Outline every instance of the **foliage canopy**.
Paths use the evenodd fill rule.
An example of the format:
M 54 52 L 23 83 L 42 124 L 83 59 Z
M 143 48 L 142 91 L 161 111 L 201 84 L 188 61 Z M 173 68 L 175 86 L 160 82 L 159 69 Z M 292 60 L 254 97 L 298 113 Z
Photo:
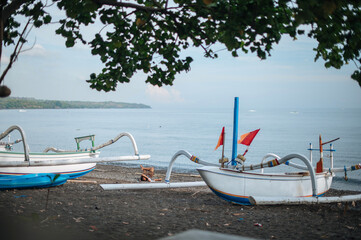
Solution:
M 326 68 L 333 67 L 338 69 L 352 61 L 357 68 L 351 77 L 361 85 L 361 40 L 361 1 L 357 0 L 175 0 L 143 0 L 129 1 L 107 0 L 55 0 L 51 1 L 31 0 L 1 0 L 1 39 L 4 46 L 20 44 L 26 41 L 25 33 L 21 31 L 21 25 L 16 19 L 20 14 L 30 20 L 28 24 L 38 27 L 52 22 L 52 16 L 47 11 L 47 7 L 54 4 L 66 15 L 58 21 L 59 26 L 55 33 L 64 37 L 66 47 L 73 47 L 76 42 L 90 45 L 92 55 L 97 55 L 105 66 L 100 73 L 92 73 L 88 81 L 93 89 L 108 91 L 115 90 L 118 83 L 128 82 L 136 72 L 141 71 L 147 74 L 146 82 L 159 86 L 172 84 L 177 73 L 190 70 L 192 60 L 191 56 L 180 57 L 182 51 L 192 46 L 204 49 L 204 56 L 210 58 L 218 58 L 213 48 L 216 43 L 222 43 L 235 58 L 241 53 L 255 52 L 259 58 L 264 59 L 270 55 L 273 45 L 278 43 L 283 35 L 288 35 L 296 40 L 298 35 L 306 35 L 319 43 L 315 49 L 315 60 L 324 59 Z M 105 26 L 90 40 L 83 38 L 84 26 L 93 24 L 98 20 Z

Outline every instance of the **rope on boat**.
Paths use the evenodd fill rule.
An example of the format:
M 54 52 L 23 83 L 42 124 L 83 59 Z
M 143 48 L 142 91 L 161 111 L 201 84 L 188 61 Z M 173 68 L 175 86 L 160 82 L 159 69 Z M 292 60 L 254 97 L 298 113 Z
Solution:
M 100 149 L 110 145 L 114 143 L 124 136 L 128 137 L 131 141 L 134 149 L 135 155 L 139 155 L 138 149 L 134 138 L 130 133 L 124 132 L 122 133 L 121 133 L 114 138 L 102 144 L 90 149 L 90 151 L 92 151 L 94 152 Z M 57 152 L 78 152 L 78 150 L 67 150 L 59 149 L 52 147 L 47 147 L 43 152 L 45 153 L 50 151 Z

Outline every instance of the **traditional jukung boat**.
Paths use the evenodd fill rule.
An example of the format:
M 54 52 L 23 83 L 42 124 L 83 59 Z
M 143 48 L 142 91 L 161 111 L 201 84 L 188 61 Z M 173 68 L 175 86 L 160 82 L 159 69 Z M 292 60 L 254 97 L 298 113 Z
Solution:
M 312 172 L 267 173 L 267 174 L 254 171 L 245 171 L 235 168 L 236 169 L 213 167 L 205 166 L 197 169 L 203 179 L 211 190 L 218 196 L 225 200 L 235 203 L 250 205 L 251 203 L 250 197 L 254 196 L 271 197 L 276 197 L 281 198 L 286 197 L 290 198 L 295 197 L 310 197 L 321 196 L 330 189 L 332 181 L 333 174 L 329 172 L 316 173 Z M 274 164 L 278 164 L 285 163 L 288 158 L 284 158 L 279 161 L 273 161 Z M 295 155 L 294 157 L 299 157 Z
M 245 164 L 245 156 L 252 141 L 260 129 L 247 133 L 242 135 L 238 142 L 238 98 L 235 98 L 233 135 L 232 157 L 231 161 L 224 157 L 224 127 L 222 130 L 216 149 L 222 145 L 222 157 L 218 164 L 206 162 L 184 150 L 181 150 L 174 154 L 168 166 L 164 183 L 130 184 L 102 184 L 101 187 L 106 190 L 125 189 L 142 189 L 184 187 L 204 186 L 203 182 L 194 182 L 170 183 L 170 177 L 174 163 L 178 157 L 184 156 L 194 162 L 204 166 L 197 169 L 203 180 L 214 193 L 223 199 L 237 204 L 246 205 L 294 204 L 320 203 L 339 202 L 345 202 L 361 200 L 361 194 L 348 196 L 336 197 L 321 197 L 331 188 L 332 180 L 336 172 L 345 172 L 361 169 L 361 164 L 342 168 L 333 168 L 333 153 L 334 151 L 332 143 L 340 138 L 337 138 L 327 142 L 322 142 L 321 135 L 319 139 L 319 149 L 313 149 L 310 144 L 310 159 L 300 154 L 289 154 L 282 158 L 272 153 L 266 154 L 260 164 Z M 281 165 L 286 165 L 299 170 L 295 171 L 273 173 L 275 172 L 264 173 L 263 169 L 277 167 L 279 170 Z M 324 151 L 330 151 L 330 168 L 323 168 L 323 145 L 330 143 L 330 149 Z M 312 164 L 312 151 L 316 150 L 320 152 L 320 158 L 315 168 Z M 242 155 L 237 153 L 237 144 L 242 144 L 247 146 L 246 150 Z M 296 159 L 301 160 L 304 165 L 296 164 L 291 161 Z M 272 160 L 264 161 L 271 158 Z
M 67 175 L 70 179 L 79 177 L 90 172 L 95 169 L 96 163 L 86 163 L 55 165 L 51 165 L 51 162 L 56 163 L 62 161 L 69 161 L 96 158 L 99 156 L 99 153 L 84 152 L 70 153 L 29 153 L 29 161 L 24 161 L 24 153 L 10 152 L 0 152 L 0 161 L 3 163 L 7 162 L 7 167 L 0 167 L 0 177 L 5 176 L 17 176 L 29 174 L 42 173 L 54 173 L 58 174 Z M 20 165 L 16 163 L 24 163 Z M 12 164 L 16 166 L 8 166 Z
M 79 143 L 85 140 L 90 140 L 94 147 L 94 135 L 75 138 L 77 145 L 77 149 L 74 151 L 68 151 L 51 148 L 47 148 L 41 153 L 30 153 L 29 148 L 26 142 L 25 134 L 21 127 L 17 126 L 11 126 L 5 133 L 15 130 L 19 131 L 23 139 L 15 141 L 14 143 L 7 143 L 6 146 L 5 151 L 0 151 L 0 163 L 9 165 L 7 166 L 0 166 L 0 177 L 5 176 L 18 176 L 30 174 L 45 173 L 52 173 L 65 175 L 69 178 L 74 178 L 79 177 L 95 169 L 96 163 L 86 163 L 72 164 L 54 165 L 46 164 L 46 162 L 50 162 L 55 163 L 72 159 L 73 160 L 96 158 L 99 156 L 99 152 L 94 150 L 80 149 Z M 12 151 L 12 145 L 23 141 L 24 153 Z M 25 166 L 21 166 L 25 164 Z M 24 164 L 17 164 L 22 163 Z
M 260 164 L 250 165 L 246 165 L 244 155 L 248 152 L 248 147 L 243 155 L 237 155 L 237 143 L 239 143 L 249 146 L 259 129 L 241 136 L 241 139 L 237 142 L 238 128 L 238 98 L 235 98 L 234 116 L 233 139 L 232 160 L 228 161 L 224 156 L 222 150 L 222 158 L 220 159 L 221 167 L 205 166 L 197 169 L 203 179 L 211 190 L 218 196 L 225 200 L 235 203 L 247 205 L 253 204 L 257 204 L 257 199 L 261 198 L 263 200 L 271 202 L 283 201 L 287 198 L 299 202 L 300 198 L 321 196 L 329 190 L 331 186 L 333 177 L 335 172 L 346 171 L 346 168 L 340 169 L 333 168 L 332 145 L 330 144 L 331 168 L 323 168 L 323 145 L 338 140 L 339 138 L 323 143 L 320 135 L 319 143 L 320 145 L 320 159 L 317 163 L 317 167 L 314 168 L 311 161 L 306 157 L 300 154 L 290 154 L 282 158 L 274 154 L 267 154 Z M 269 173 L 263 172 L 263 168 L 281 166 L 279 165 L 284 164 L 307 171 L 297 172 Z M 224 130 L 223 128 L 217 147 L 223 145 L 224 137 Z M 289 162 L 293 159 L 300 159 L 304 164 L 304 166 Z M 351 170 L 361 169 L 361 164 L 347 168 Z M 266 159 L 271 157 L 273 159 L 263 164 Z M 260 172 L 255 169 L 262 169 Z
M 94 147 L 94 135 L 75 138 L 77 145 L 77 149 L 72 151 L 53 148 L 53 147 L 45 149 L 43 153 L 30 153 L 29 149 L 23 129 L 18 126 L 12 126 L 0 135 L 0 140 L 9 135 L 13 130 L 18 130 L 22 138 L 21 141 L 16 141 L 23 143 L 24 152 L 16 152 L 10 151 L 12 147 L 3 148 L 0 152 L 0 178 L 5 177 L 13 177 L 31 174 L 59 174 L 68 178 L 69 179 L 76 178 L 92 171 L 98 162 L 125 161 L 142 160 L 146 160 L 150 158 L 150 155 L 139 155 L 136 143 L 132 135 L 128 133 L 121 133 L 115 138 L 101 145 Z M 115 142 L 125 136 L 131 140 L 134 150 L 134 156 L 128 156 L 106 157 L 100 158 L 98 150 Z M 92 143 L 92 148 L 83 150 L 80 147 L 79 143 L 85 140 L 90 140 Z M 6 146 L 11 146 L 7 142 Z
M 235 203 L 244 205 L 263 204 L 291 204 L 348 201 L 357 200 L 361 199 L 361 195 L 351 196 L 347 196 L 343 198 L 323 198 L 325 201 L 318 198 L 324 194 L 330 189 L 335 172 L 345 172 L 361 169 L 361 164 L 342 168 L 333 168 L 333 153 L 334 151 L 332 143 L 340 138 L 337 138 L 327 142 L 322 142 L 321 135 L 319 141 L 320 149 L 312 149 L 312 145 L 310 145 L 310 159 L 300 154 L 290 154 L 282 158 L 274 154 L 270 153 L 265 156 L 259 164 L 253 164 L 249 165 L 245 164 L 245 156 L 251 143 L 260 129 L 242 135 L 239 141 L 237 141 L 238 129 L 238 98 L 235 98 L 233 135 L 232 161 L 224 157 L 224 129 L 223 127 L 216 149 L 223 144 L 222 155 L 218 165 L 204 161 L 184 150 L 178 151 L 173 157 L 169 165 L 165 180 L 168 184 L 174 161 L 180 156 L 185 156 L 194 162 L 205 166 L 197 169 L 202 178 L 211 190 L 218 196 L 225 200 Z M 277 172 L 264 173 L 263 169 L 275 167 L 282 165 L 287 165 L 303 171 Z M 323 145 L 330 143 L 330 149 L 324 151 L 330 151 L 330 168 L 323 168 Z M 320 158 L 315 168 L 312 164 L 312 151 L 316 150 L 320 152 Z M 243 155 L 237 155 L 237 144 L 245 144 L 247 148 Z M 290 161 L 296 159 L 301 160 L 304 165 L 299 165 Z M 264 161 L 271 158 L 268 162 Z

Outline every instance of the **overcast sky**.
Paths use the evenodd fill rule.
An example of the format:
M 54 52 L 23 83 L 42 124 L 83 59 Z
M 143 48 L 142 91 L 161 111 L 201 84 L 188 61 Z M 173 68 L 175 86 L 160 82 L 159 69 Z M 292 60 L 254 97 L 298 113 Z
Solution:
M 279 45 L 275 46 L 272 52 L 272 56 L 262 61 L 256 56 L 252 54 L 242 54 L 237 58 L 233 58 L 229 52 L 225 51 L 218 52 L 219 58 L 214 60 L 204 58 L 202 49 L 190 49 L 186 53 L 194 58 L 190 72 L 177 75 L 173 86 L 158 88 L 145 83 L 146 76 L 141 73 L 134 76 L 129 83 L 118 85 L 117 91 L 106 93 L 90 89 L 89 85 L 86 81 L 91 73 L 99 73 L 102 67 L 101 62 L 97 56 L 92 56 L 89 49 L 85 46 L 78 44 L 73 48 L 66 48 L 62 37 L 55 35 L 55 26 L 51 25 L 38 29 L 34 29 L 29 36 L 29 44 L 25 48 L 35 44 L 34 48 L 21 54 L 19 60 L 15 63 L 5 79 L 5 84 L 11 88 L 13 97 L 31 97 L 39 99 L 60 100 L 107 101 L 142 103 L 150 105 L 154 108 L 172 108 L 217 107 L 232 106 L 234 96 L 240 97 L 240 105 L 248 109 L 271 108 L 288 108 L 294 110 L 305 107 L 314 107 L 361 108 L 361 89 L 356 82 L 349 77 L 356 68 L 353 62 L 339 70 L 333 69 L 326 69 L 322 60 L 314 62 L 315 54 L 312 49 L 316 46 L 316 42 L 307 38 L 301 38 L 295 41 L 284 36 Z M 11 48 L 6 48 L 2 57 L 2 71 L 9 58 Z M 219 50 L 225 47 L 219 46 L 214 49 Z

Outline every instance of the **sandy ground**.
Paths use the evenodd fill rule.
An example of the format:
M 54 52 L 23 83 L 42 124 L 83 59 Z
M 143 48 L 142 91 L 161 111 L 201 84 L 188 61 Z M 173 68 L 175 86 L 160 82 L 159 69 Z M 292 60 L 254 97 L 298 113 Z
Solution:
M 361 202 L 356 202 L 345 204 L 341 203 L 318 205 L 284 206 L 242 206 L 229 203 L 217 197 L 207 187 L 178 189 L 126 190 L 104 191 L 98 183 L 123 183 L 138 182 L 141 172 L 140 168 L 136 169 L 106 165 L 98 165 L 96 170 L 80 178 L 81 181 L 69 182 L 61 186 L 47 189 L 6 190 L 0 192 L 0 208 L 1 218 L 0 227 L 2 239 L 157 239 L 169 236 L 191 229 L 198 229 L 261 239 L 360 239 L 361 233 Z M 171 181 L 201 181 L 198 175 L 172 173 Z M 331 190 L 326 194 L 335 196 L 346 193 L 341 191 Z M 164 171 L 156 171 L 159 178 L 164 178 Z

